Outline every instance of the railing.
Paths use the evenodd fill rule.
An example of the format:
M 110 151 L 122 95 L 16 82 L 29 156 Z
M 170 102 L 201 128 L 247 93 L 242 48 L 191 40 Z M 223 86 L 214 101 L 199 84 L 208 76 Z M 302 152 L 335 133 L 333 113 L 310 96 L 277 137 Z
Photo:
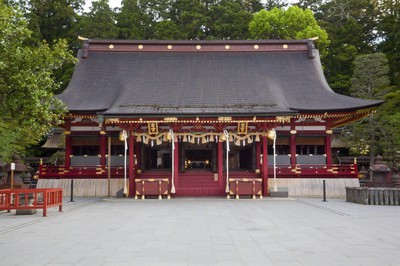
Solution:
M 355 164 L 351 164 L 345 165 L 346 164 L 339 165 L 335 164 L 331 165 L 320 165 L 296 165 L 292 167 L 291 165 L 278 165 L 276 169 L 276 173 L 277 177 L 284 177 L 288 178 L 293 177 L 297 177 L 318 178 L 322 177 L 326 178 L 333 177 L 350 177 L 352 178 L 357 177 L 358 172 L 357 171 L 357 167 Z M 270 178 L 273 174 L 273 168 L 268 167 L 268 174 Z
M 345 178 L 347 177 L 352 178 L 357 177 L 357 166 L 354 164 L 342 164 L 322 165 L 318 164 L 312 165 L 311 164 L 305 165 L 297 165 L 292 166 L 290 165 L 277 165 L 276 172 L 277 178 L 292 178 L 297 177 L 318 178 L 341 177 Z M 51 166 L 41 165 L 39 173 L 39 178 L 98 178 L 103 179 L 108 177 L 108 167 L 104 166 L 72 166 L 68 168 L 61 166 Z M 122 178 L 124 175 L 124 167 L 111 167 L 111 178 Z M 273 167 L 269 165 L 268 168 L 268 174 L 270 178 L 273 174 Z
M 6 210 L 9 212 L 12 210 L 20 210 L 43 209 L 43 217 L 47 216 L 47 208 L 59 206 L 59 212 L 62 212 L 62 189 L 46 188 L 44 189 L 10 189 L 0 190 L 0 210 Z
M 108 167 L 104 166 L 72 166 L 68 168 L 64 166 L 55 166 L 41 165 L 39 171 L 39 177 L 42 178 L 108 178 Z M 122 178 L 124 175 L 124 167 L 117 166 L 119 167 L 111 167 L 110 172 L 112 178 Z

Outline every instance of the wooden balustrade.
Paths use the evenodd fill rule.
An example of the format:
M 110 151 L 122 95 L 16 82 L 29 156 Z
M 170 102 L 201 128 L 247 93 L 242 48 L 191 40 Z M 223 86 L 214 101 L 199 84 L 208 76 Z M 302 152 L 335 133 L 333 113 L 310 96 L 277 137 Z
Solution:
M 0 210 L 6 210 L 9 212 L 12 210 L 24 210 L 43 209 L 43 216 L 47 216 L 47 208 L 59 206 L 59 212 L 63 211 L 62 210 L 62 189 L 50 188 L 45 188 L 43 189 L 10 189 L 0 190 Z
M 277 165 L 277 178 L 293 178 L 297 177 L 318 178 L 333 178 L 337 177 L 344 178 L 357 178 L 357 169 L 355 164 L 344 164 L 340 165 L 336 164 L 331 165 L 296 165 L 293 167 L 289 165 Z M 67 168 L 63 166 L 52 166 L 42 165 L 39 170 L 40 174 L 40 178 L 107 178 L 108 167 L 104 166 L 74 166 Z M 111 178 L 122 178 L 124 175 L 124 167 L 111 167 Z M 270 165 L 268 168 L 268 173 L 269 177 L 273 177 L 273 169 Z

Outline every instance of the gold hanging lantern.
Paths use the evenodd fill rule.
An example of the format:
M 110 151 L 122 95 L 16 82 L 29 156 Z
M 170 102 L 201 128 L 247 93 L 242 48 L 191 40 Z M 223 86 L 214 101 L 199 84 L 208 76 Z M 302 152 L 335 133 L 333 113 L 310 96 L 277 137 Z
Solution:
M 157 138 L 156 143 L 157 145 L 161 145 L 162 143 L 161 137 L 159 138 Z
M 170 133 L 167 133 L 166 138 L 169 142 L 171 139 L 172 138 Z
M 233 142 L 234 141 L 233 136 L 231 133 L 229 136 L 229 142 Z
M 208 142 L 206 136 L 203 136 L 201 139 L 202 144 L 204 144 Z
M 188 140 L 188 139 L 187 135 L 184 135 L 183 138 L 183 142 L 187 142 Z
M 146 137 L 143 138 L 143 143 L 146 144 L 150 143 L 149 142 L 148 138 Z
M 119 140 L 121 141 L 125 141 L 125 138 L 124 131 L 125 130 L 119 132 Z
M 260 142 L 260 137 L 257 133 L 255 140 L 256 142 Z
M 140 135 L 138 137 L 137 135 L 136 142 L 142 142 L 142 139 Z
M 220 141 L 226 141 L 226 136 L 222 133 L 220 136 Z
M 195 142 L 195 137 L 191 136 L 190 139 L 190 143 L 194 144 Z
M 247 141 L 249 144 L 253 143 L 253 139 L 252 136 L 249 136 L 247 140 Z

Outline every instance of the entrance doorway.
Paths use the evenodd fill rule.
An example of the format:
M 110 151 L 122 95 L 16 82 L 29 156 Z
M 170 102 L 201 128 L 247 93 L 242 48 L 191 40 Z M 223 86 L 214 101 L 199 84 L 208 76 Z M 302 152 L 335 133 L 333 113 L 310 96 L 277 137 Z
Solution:
M 182 156 L 181 156 L 183 164 L 182 171 L 189 170 L 205 170 L 216 171 L 216 145 L 213 143 L 202 144 L 198 144 L 184 143 L 182 146 Z

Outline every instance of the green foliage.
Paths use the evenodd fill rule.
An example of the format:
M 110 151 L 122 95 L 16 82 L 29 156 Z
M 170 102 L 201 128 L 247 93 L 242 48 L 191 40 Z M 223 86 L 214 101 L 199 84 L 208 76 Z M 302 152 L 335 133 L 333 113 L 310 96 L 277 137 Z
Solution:
M 389 100 L 382 105 L 377 114 L 371 115 L 367 118 L 355 124 L 352 129 L 354 139 L 353 152 L 364 155 L 361 151 L 368 152 L 372 161 L 375 155 L 380 154 L 384 154 L 387 159 L 393 158 L 396 152 L 388 152 L 393 149 L 400 151 L 396 145 L 399 133 L 393 131 L 392 127 L 398 127 L 399 122 L 397 110 L 392 108 L 400 104 L 399 98 L 396 93 L 388 94 L 394 88 L 390 87 L 388 61 L 385 55 L 381 53 L 361 55 L 354 60 L 354 73 L 351 79 L 351 95 L 359 98 L 368 99 L 382 99 L 386 93 L 386 99 Z
M 111 8 L 109 7 L 108 0 L 97 0 L 99 1 L 92 2 L 92 6 L 89 13 L 82 17 L 80 24 L 80 35 L 88 38 L 103 39 L 115 39 L 118 35 L 118 31 L 115 20 L 115 14 Z
M 391 71 L 391 80 L 394 85 L 400 86 L 400 25 L 399 21 L 400 13 L 400 2 L 396 0 L 387 0 L 382 2 L 381 7 L 381 11 L 380 19 L 378 27 L 379 37 L 381 38 L 381 42 L 379 42 L 378 48 L 381 52 L 385 53 L 388 57 Z
M 400 121 L 400 88 L 399 90 L 386 94 L 384 98 L 385 102 L 379 109 L 377 113 L 377 119 L 380 126 L 379 129 L 380 137 L 378 144 L 378 149 L 383 156 L 391 162 L 393 167 L 400 169 L 400 133 L 399 129 Z
M 317 23 L 310 9 L 304 10 L 296 6 L 290 6 L 287 10 L 275 8 L 269 11 L 262 10 L 254 15 L 253 20 L 249 23 L 249 28 L 252 38 L 257 39 L 304 39 L 318 37 L 316 44 L 320 52 L 322 57 L 327 56 L 327 48 L 330 42 L 328 39 L 328 34 Z
M 53 97 L 53 93 L 60 86 L 54 80 L 53 71 L 61 68 L 64 62 L 73 62 L 74 58 L 68 49 L 67 41 L 63 40 L 56 42 L 51 46 L 44 42 L 39 42 L 34 46 L 25 44 L 30 40 L 31 32 L 28 28 L 28 23 L 21 13 L 7 6 L 0 1 L 0 47 L 0 96 L 0 114 L 0 156 L 1 160 L 8 160 L 12 154 L 22 154 L 27 146 L 35 143 L 56 124 L 60 123 L 65 109 L 62 103 Z
M 354 61 L 354 67 L 355 65 L 353 76 L 351 79 L 352 85 L 350 91 L 352 96 L 359 98 L 368 99 L 379 99 L 383 97 L 388 91 L 390 83 L 388 75 L 389 73 L 388 61 L 385 55 L 381 53 L 374 53 L 376 54 L 359 55 Z

